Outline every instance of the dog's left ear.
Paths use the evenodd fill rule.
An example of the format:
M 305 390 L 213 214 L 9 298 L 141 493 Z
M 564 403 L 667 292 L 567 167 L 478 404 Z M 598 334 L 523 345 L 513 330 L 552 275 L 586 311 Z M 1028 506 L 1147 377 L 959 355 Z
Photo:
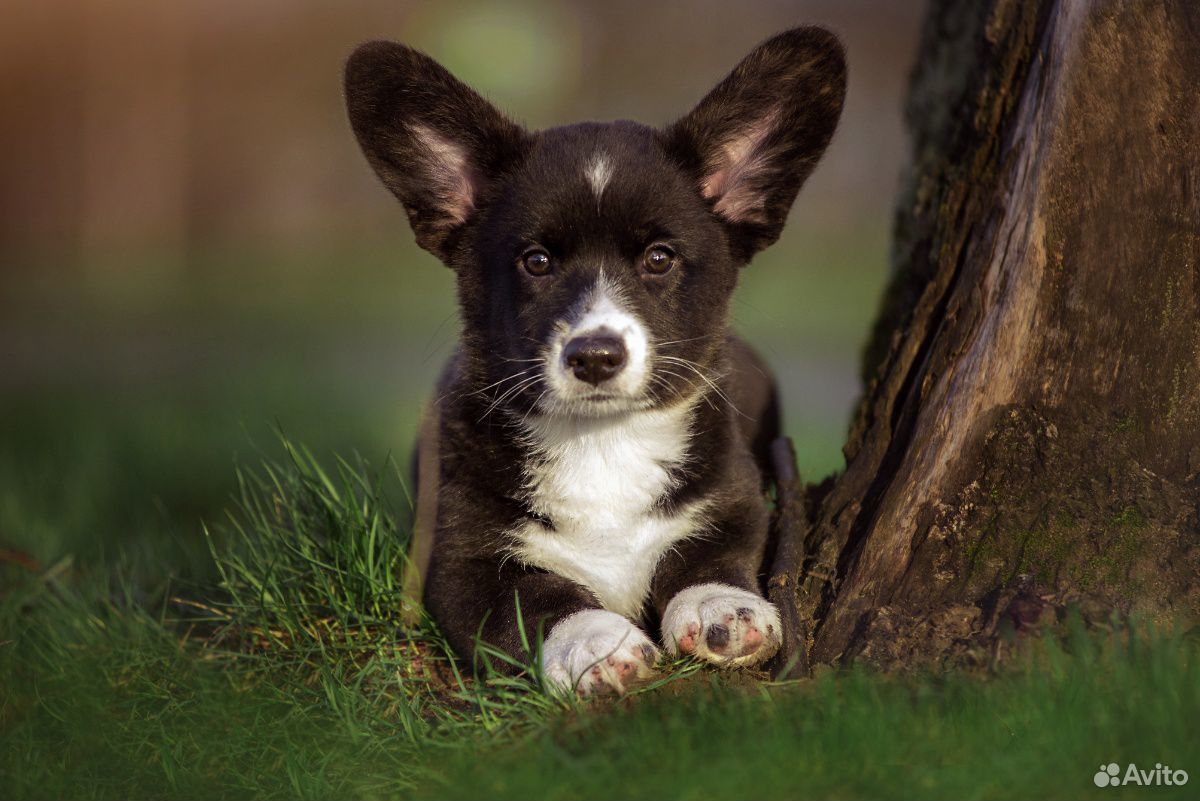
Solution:
M 711 201 L 714 212 L 727 224 L 736 256 L 745 261 L 778 239 L 796 195 L 830 141 L 842 110 L 846 81 L 846 66 L 843 48 L 834 33 L 815 27 L 800 27 L 780 34 L 758 46 L 688 114 L 665 130 L 667 148 L 696 178 L 702 195 Z

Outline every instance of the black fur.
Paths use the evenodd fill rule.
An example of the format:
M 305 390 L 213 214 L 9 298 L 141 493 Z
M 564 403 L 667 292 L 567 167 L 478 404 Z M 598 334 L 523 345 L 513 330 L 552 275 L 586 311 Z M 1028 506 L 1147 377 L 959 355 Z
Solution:
M 818 28 L 798 28 L 775 37 L 758 47 L 690 113 L 662 131 L 631 122 L 585 123 L 530 133 L 510 121 L 430 58 L 402 45 L 379 41 L 360 46 L 346 67 L 346 94 L 351 124 L 372 167 L 405 207 L 419 243 L 455 270 L 462 315 L 461 345 L 439 384 L 439 477 L 436 535 L 425 588 L 425 603 L 459 654 L 471 655 L 474 635 L 513 654 L 520 651 L 515 596 L 528 625 L 549 627 L 570 613 L 599 605 L 588 588 L 507 557 L 506 533 L 530 517 L 523 469 L 534 457 L 512 422 L 534 411 L 543 386 L 516 391 L 497 408 L 487 388 L 506 380 L 540 352 L 558 322 L 604 271 L 624 296 L 662 351 L 694 363 L 716 382 L 720 393 L 688 374 L 656 372 L 652 404 L 665 407 L 702 392 L 680 482 L 660 502 L 665 512 L 696 498 L 709 498 L 714 535 L 686 541 L 660 560 L 647 601 L 652 623 L 676 592 L 694 584 L 716 580 L 757 592 L 768 519 L 761 492 L 765 447 L 778 432 L 778 404 L 766 367 L 728 331 L 728 306 L 741 267 L 779 236 L 793 199 L 833 135 L 844 95 L 845 63 L 836 37 Z M 654 242 L 669 246 L 681 265 L 662 276 L 641 269 L 643 254 Z M 581 177 L 596 152 L 606 153 L 613 171 L 600 201 Z M 553 261 L 550 275 L 532 275 L 519 265 L 531 245 L 544 248 Z

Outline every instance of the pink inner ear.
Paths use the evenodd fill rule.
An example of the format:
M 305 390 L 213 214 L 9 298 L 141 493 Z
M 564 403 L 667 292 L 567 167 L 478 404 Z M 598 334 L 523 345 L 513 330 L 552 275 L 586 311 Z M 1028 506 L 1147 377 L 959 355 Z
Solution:
M 704 197 L 717 199 L 713 209 L 731 222 L 765 223 L 765 197 L 758 179 L 770 168 L 769 156 L 763 146 L 775 127 L 780 112 L 773 108 L 770 113 L 738 131 L 722 145 L 716 159 L 711 163 L 702 187 Z
M 414 124 L 411 129 L 419 150 L 424 156 L 422 167 L 427 171 L 427 179 L 437 205 L 452 225 L 463 224 L 474 207 L 474 199 L 476 188 L 472 179 L 472 168 L 465 148 L 451 140 L 442 136 L 426 126 Z

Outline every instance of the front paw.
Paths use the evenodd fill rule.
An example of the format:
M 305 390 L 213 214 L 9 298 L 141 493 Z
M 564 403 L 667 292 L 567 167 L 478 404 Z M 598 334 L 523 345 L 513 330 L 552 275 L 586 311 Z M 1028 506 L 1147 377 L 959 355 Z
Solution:
M 686 653 L 722 666 L 747 666 L 761 663 L 776 653 L 781 641 L 781 625 L 778 611 L 774 605 L 754 593 L 725 584 L 709 583 L 690 587 L 680 592 L 669 602 L 662 620 L 662 628 L 665 645 L 672 654 Z
M 644 633 L 621 615 L 605 610 L 591 609 L 578 612 L 562 620 L 554 626 L 543 644 L 542 662 L 544 674 L 549 683 L 560 689 L 572 690 L 581 697 L 610 693 L 622 695 L 633 685 L 654 675 L 653 665 L 658 656 L 658 649 Z

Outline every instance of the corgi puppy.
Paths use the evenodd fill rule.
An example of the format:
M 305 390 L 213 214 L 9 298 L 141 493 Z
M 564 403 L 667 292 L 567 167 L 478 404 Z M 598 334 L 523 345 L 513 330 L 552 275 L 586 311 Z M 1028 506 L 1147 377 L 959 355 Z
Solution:
M 725 667 L 761 664 L 779 648 L 779 612 L 764 598 L 761 580 L 770 514 L 763 494 L 767 449 L 780 427 L 775 385 L 761 359 L 729 329 L 729 305 L 742 267 L 779 237 L 793 200 L 830 141 L 842 109 L 847 75 L 843 50 L 833 33 L 803 26 L 780 34 L 758 46 L 688 114 L 662 129 L 627 121 L 577 124 L 531 132 L 512 121 L 428 56 L 395 42 L 360 45 L 345 67 L 345 91 L 350 122 L 370 165 L 406 211 L 418 243 L 455 272 L 461 316 L 461 341 L 442 374 L 418 447 L 418 524 L 413 559 L 425 606 L 459 655 L 471 659 L 478 640 L 520 657 L 523 632 L 543 631 L 542 666 L 549 681 L 583 695 L 619 692 L 652 675 L 659 646 Z

